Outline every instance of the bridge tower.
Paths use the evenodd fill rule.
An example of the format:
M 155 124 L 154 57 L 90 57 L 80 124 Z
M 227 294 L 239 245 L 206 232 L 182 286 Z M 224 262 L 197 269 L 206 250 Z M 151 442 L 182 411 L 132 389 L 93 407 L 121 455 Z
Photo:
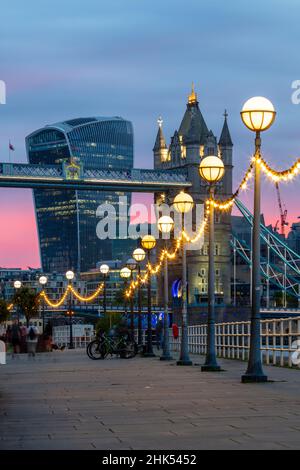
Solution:
M 168 148 L 162 129 L 162 119 L 158 120 L 159 126 L 154 148 L 154 168 L 173 171 L 185 169 L 189 180 L 193 183 L 189 191 L 197 204 L 203 204 L 207 197 L 207 185 L 199 176 L 198 168 L 202 158 L 209 155 L 218 155 L 223 159 L 226 172 L 224 178 L 217 186 L 216 194 L 218 199 L 225 199 L 232 194 L 232 155 L 233 145 L 230 134 L 227 119 L 227 111 L 224 115 L 224 121 L 219 142 L 213 132 L 207 126 L 200 109 L 197 94 L 193 86 L 189 96 L 184 115 L 178 130 L 175 130 Z M 222 305 L 229 305 L 231 301 L 231 253 L 230 246 L 231 226 L 230 213 L 217 213 L 215 228 L 216 232 L 215 237 L 216 242 L 215 249 L 216 256 L 215 260 L 216 278 L 215 290 L 216 294 L 216 303 Z M 188 299 L 190 307 L 205 307 L 207 303 L 208 273 L 208 258 L 207 254 L 208 238 L 205 233 L 204 243 L 201 249 L 188 251 Z M 175 261 L 170 273 L 170 283 L 181 277 L 180 259 Z M 175 194 L 169 193 L 170 202 Z

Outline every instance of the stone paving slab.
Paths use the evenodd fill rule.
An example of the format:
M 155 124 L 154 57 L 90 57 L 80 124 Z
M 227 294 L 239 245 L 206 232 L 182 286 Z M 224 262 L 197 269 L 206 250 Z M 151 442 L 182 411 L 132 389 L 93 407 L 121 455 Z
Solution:
M 187 449 L 300 449 L 300 371 L 269 366 L 264 368 L 272 382 L 261 384 L 241 384 L 240 377 L 245 370 L 246 364 L 238 361 L 220 360 L 221 365 L 226 371 L 218 373 L 202 373 L 199 366 L 187 367 L 177 367 L 175 362 L 162 362 L 155 358 L 136 358 L 132 360 L 110 359 L 102 361 L 91 361 L 82 350 L 68 351 L 37 355 L 36 360 L 29 360 L 23 355 L 17 359 L 8 358 L 7 365 L 0 367 L 0 449 L 162 449 L 173 450 Z M 198 355 L 194 362 L 202 363 Z

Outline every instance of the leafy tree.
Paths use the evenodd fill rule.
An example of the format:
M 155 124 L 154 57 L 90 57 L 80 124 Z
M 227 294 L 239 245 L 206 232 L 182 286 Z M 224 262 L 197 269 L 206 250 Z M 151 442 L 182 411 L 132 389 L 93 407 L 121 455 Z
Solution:
M 98 320 L 95 327 L 97 334 L 99 330 L 103 330 L 107 334 L 111 327 L 117 328 L 121 325 L 124 320 L 124 318 L 121 314 L 117 313 L 115 314 L 107 314 L 103 317 Z
M 38 296 L 35 291 L 31 289 L 26 287 L 22 287 L 16 292 L 13 298 L 13 303 L 19 308 L 26 318 L 27 326 L 29 325 L 29 320 L 38 316 L 39 312 Z
M 8 309 L 8 306 L 5 300 L 1 299 L 0 300 L 0 323 L 2 323 L 8 320 L 10 313 Z

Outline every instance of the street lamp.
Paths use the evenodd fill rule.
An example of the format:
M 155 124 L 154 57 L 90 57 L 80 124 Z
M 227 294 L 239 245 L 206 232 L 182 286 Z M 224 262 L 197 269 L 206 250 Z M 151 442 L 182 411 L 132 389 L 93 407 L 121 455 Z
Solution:
M 210 203 L 209 212 L 209 243 L 208 254 L 209 258 L 208 265 L 208 310 L 207 333 L 207 346 L 205 363 L 200 370 L 205 371 L 218 371 L 221 369 L 217 362 L 215 342 L 215 278 L 214 255 L 214 205 Z M 219 157 L 213 156 L 207 156 L 201 160 L 199 171 L 200 175 L 209 185 L 209 195 L 211 201 L 214 197 L 215 184 L 223 178 L 224 174 L 224 163 Z
M 147 318 L 148 322 L 147 341 L 147 347 L 146 351 L 144 355 L 146 357 L 156 357 L 153 351 L 152 336 L 152 313 L 151 290 L 151 274 L 152 273 L 148 272 L 147 294 L 148 296 L 148 313 Z M 141 241 L 142 247 L 147 253 L 147 257 L 148 265 L 152 264 L 151 263 L 151 250 L 155 248 L 156 244 L 156 238 L 152 235 L 145 235 Z
M 136 262 L 137 262 L 138 272 L 138 281 L 139 279 L 138 288 L 138 345 L 142 345 L 142 320 L 141 289 L 140 276 L 141 278 L 141 270 L 140 263 L 145 259 L 146 255 L 145 251 L 141 248 L 138 248 L 133 251 L 133 257 Z
M 102 264 L 100 267 L 100 272 L 103 276 L 104 281 L 103 296 L 103 310 L 104 316 L 106 316 L 107 310 L 107 289 L 106 282 L 108 274 L 110 269 L 108 265 L 106 264 Z
M 44 326 L 45 320 L 45 302 L 43 297 L 42 300 L 42 332 L 44 335 L 45 328 L 45 324 Z M 42 275 L 39 279 L 39 282 L 42 287 L 42 289 L 44 289 L 46 285 L 48 280 L 46 276 Z
M 70 328 L 70 332 L 69 349 L 74 349 L 73 338 L 72 318 L 72 293 L 70 289 L 69 294 L 69 313 L 70 319 L 69 324 Z M 73 271 L 69 270 L 70 271 L 67 271 L 65 276 L 68 281 L 68 285 L 70 286 L 71 285 L 71 281 L 74 279 L 74 275 L 75 276 Z
M 131 322 L 130 327 L 133 340 L 134 338 L 134 301 L 133 292 L 130 297 L 130 304 L 131 318 Z M 126 265 L 126 266 L 130 271 L 131 272 L 130 279 L 131 283 L 133 280 L 133 272 L 136 268 L 137 264 L 135 260 L 132 258 L 131 258 L 127 260 Z
M 255 160 L 254 211 L 252 237 L 252 284 L 251 321 L 251 326 L 250 347 L 247 371 L 242 377 L 242 382 L 267 382 L 267 377 L 263 371 L 261 358 L 260 341 L 260 292 L 261 288 L 260 265 L 260 214 L 261 192 L 261 171 L 259 159 L 261 155 L 261 140 L 260 133 L 268 129 L 273 124 L 276 114 L 273 104 L 267 99 L 263 97 L 255 97 L 248 100 L 244 105 L 241 112 L 241 117 L 243 122 L 247 128 L 256 133 L 255 144 Z
M 131 273 L 131 272 L 129 268 L 127 267 L 123 267 L 120 271 L 120 276 L 123 280 L 124 278 L 124 290 L 126 290 L 127 286 L 127 281 L 129 277 L 130 279 Z M 126 318 L 127 320 L 127 300 L 125 295 L 124 302 L 124 307 Z
M 164 265 L 164 330 L 163 349 L 163 353 L 159 360 L 166 361 L 172 360 L 172 357 L 170 353 L 169 334 L 169 317 L 168 284 L 168 258 L 166 255 Z M 169 234 L 174 228 L 174 222 L 172 218 L 168 216 L 163 216 L 158 219 L 158 225 L 159 231 L 163 234 Z M 165 240 L 165 251 L 167 248 L 167 240 Z
M 186 247 L 184 238 L 182 236 L 182 329 L 180 358 L 177 362 L 177 365 L 188 366 L 192 365 L 189 355 L 188 336 L 188 329 L 187 306 L 187 277 L 186 254 Z M 173 203 L 174 207 L 177 212 L 182 214 L 182 230 L 184 230 L 184 214 L 189 212 L 192 210 L 194 203 L 192 196 L 182 191 L 175 197 Z
M 15 281 L 14 282 L 14 287 L 16 291 L 17 292 L 22 286 L 22 285 L 21 281 L 17 280 Z M 17 306 L 17 314 L 18 324 L 20 320 L 20 308 L 21 307 Z

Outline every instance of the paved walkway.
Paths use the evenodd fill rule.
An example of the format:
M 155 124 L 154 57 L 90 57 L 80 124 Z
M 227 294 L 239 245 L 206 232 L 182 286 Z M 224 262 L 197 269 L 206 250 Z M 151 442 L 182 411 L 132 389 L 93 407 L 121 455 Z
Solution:
M 245 368 L 245 364 L 237 361 L 220 361 L 226 372 L 216 373 L 202 373 L 199 367 L 179 367 L 172 363 L 163 363 L 156 359 L 137 358 L 132 360 L 110 359 L 103 361 L 91 361 L 82 350 L 41 354 L 33 361 L 24 356 L 19 359 L 8 358 L 8 364 L 0 367 L 0 449 L 300 449 L 300 371 L 266 366 L 268 377 L 276 382 L 263 384 L 240 384 L 240 377 Z M 195 362 L 201 362 L 203 358 L 195 357 Z

